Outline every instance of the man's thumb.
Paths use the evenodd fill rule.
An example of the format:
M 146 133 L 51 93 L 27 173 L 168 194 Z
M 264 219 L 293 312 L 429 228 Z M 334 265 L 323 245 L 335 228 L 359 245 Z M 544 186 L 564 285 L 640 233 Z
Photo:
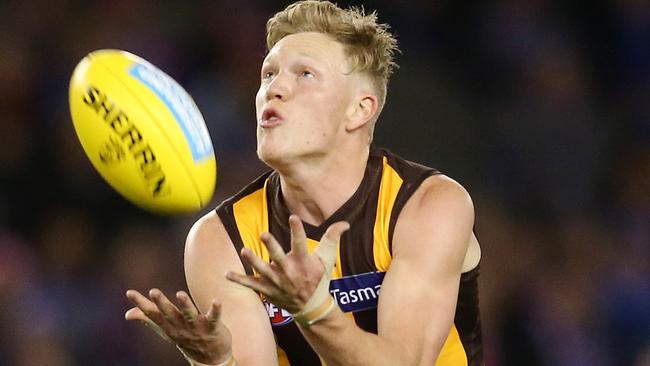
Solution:
M 320 258 L 324 265 L 327 276 L 330 277 L 336 258 L 337 247 L 342 233 L 348 230 L 350 226 L 348 222 L 342 221 L 333 224 L 327 229 L 314 253 Z

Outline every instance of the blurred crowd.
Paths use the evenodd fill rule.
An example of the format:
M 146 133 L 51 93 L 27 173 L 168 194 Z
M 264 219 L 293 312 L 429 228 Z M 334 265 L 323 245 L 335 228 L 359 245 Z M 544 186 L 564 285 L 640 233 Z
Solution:
M 9 0 L 0 3 L 0 365 L 185 365 L 179 352 L 143 326 L 126 322 L 122 316 L 130 306 L 123 295 L 126 289 L 160 288 L 169 294 L 186 288 L 182 264 L 185 236 L 192 222 L 266 169 L 255 156 L 255 98 L 264 46 L 265 19 L 286 6 L 288 1 L 146 1 Z M 534 365 L 650 366 L 650 4 L 647 0 L 575 1 L 528 0 L 480 1 L 364 1 L 366 11 L 378 10 L 380 21 L 390 23 L 403 49 L 375 135 L 375 142 L 404 157 L 434 166 L 464 184 L 473 197 L 476 209 L 475 230 L 483 249 L 480 286 L 486 365 Z M 73 68 L 90 51 L 105 48 L 125 49 L 143 57 L 172 75 L 193 95 L 206 120 L 218 159 L 218 181 L 214 201 L 200 213 L 163 218 L 137 209 L 114 192 L 93 169 L 76 138 L 68 112 L 67 87 Z M 339 1 L 339 5 L 362 3 Z

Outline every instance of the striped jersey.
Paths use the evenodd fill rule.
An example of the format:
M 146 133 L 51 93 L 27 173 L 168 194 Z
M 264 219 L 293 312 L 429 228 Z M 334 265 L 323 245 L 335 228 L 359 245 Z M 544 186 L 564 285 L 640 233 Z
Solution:
M 323 234 L 330 225 L 338 221 L 348 221 L 351 229 L 342 234 L 330 287 L 330 293 L 340 308 L 355 321 L 359 328 L 377 334 L 377 305 L 383 279 L 392 259 L 392 238 L 398 216 L 408 200 L 426 178 L 439 173 L 437 170 L 408 161 L 384 149 L 371 147 L 368 161 L 362 181 L 355 193 L 332 215 L 318 227 L 303 222 L 310 252 L 314 250 Z M 278 173 L 270 170 L 234 196 L 224 201 L 216 210 L 238 252 L 244 247 L 248 247 L 263 260 L 270 262 L 268 251 L 260 239 L 260 233 L 267 231 L 273 234 L 286 252 L 290 251 L 290 230 L 288 224 L 290 213 L 283 201 Z M 481 327 L 478 303 L 478 267 L 461 275 L 460 285 L 454 323 L 435 365 L 440 366 L 477 366 L 482 364 L 482 350 Z M 280 365 L 306 366 L 323 364 L 318 356 L 303 337 L 287 311 L 276 307 L 261 296 L 269 315 L 278 348 Z M 253 269 L 247 263 L 243 263 L 246 273 L 253 274 Z

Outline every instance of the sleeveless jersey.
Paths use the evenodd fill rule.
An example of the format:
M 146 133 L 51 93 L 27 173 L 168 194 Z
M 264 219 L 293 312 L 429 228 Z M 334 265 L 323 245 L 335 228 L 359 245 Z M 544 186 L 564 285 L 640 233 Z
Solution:
M 329 291 L 341 309 L 355 321 L 357 325 L 368 332 L 377 333 L 377 305 L 384 276 L 390 266 L 392 255 L 392 236 L 398 216 L 407 201 L 426 178 L 439 172 L 435 170 L 403 159 L 385 150 L 371 147 L 369 158 L 362 182 L 351 198 L 319 227 L 304 223 L 310 252 L 314 250 L 325 231 L 332 223 L 343 220 L 350 222 L 350 229 L 342 235 Z M 223 202 L 216 210 L 238 252 L 244 247 L 248 247 L 263 260 L 270 263 L 269 252 L 259 238 L 262 232 L 267 231 L 274 235 L 287 253 L 290 249 L 290 230 L 288 224 L 289 212 L 283 201 L 278 173 L 270 170 L 234 196 Z M 477 366 L 482 364 L 482 350 L 481 327 L 478 305 L 478 267 L 461 275 L 460 286 L 453 326 L 436 362 L 435 366 Z M 275 306 L 262 298 L 268 312 L 276 340 L 280 365 L 306 366 L 322 364 L 318 356 L 303 337 L 288 312 Z M 246 273 L 253 274 L 252 268 L 244 262 Z

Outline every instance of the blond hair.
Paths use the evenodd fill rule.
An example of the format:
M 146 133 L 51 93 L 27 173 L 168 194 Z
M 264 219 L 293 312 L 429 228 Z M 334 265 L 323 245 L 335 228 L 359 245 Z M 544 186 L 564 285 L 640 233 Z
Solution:
M 383 108 L 386 98 L 388 79 L 397 65 L 394 61 L 394 52 L 399 52 L 396 39 L 388 30 L 388 25 L 377 23 L 377 17 L 376 12 L 366 15 L 364 10 L 358 8 L 342 9 L 328 1 L 321 1 L 307 0 L 294 3 L 268 20 L 266 28 L 267 34 L 267 49 L 269 50 L 279 41 L 288 35 L 304 32 L 318 32 L 328 35 L 343 45 L 346 55 L 351 62 L 352 71 L 364 73 L 369 76 L 377 93 L 379 104 L 378 113 Z

